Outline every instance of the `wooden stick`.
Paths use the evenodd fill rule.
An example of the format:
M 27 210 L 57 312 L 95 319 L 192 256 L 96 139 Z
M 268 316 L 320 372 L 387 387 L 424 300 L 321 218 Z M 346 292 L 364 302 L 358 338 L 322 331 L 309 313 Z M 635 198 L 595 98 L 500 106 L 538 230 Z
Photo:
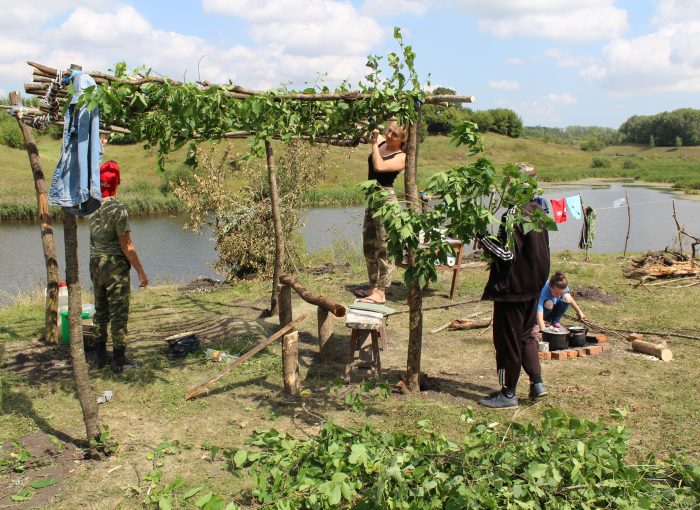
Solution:
M 271 336 L 260 343 L 213 377 L 189 391 L 185 396 L 185 400 L 190 400 L 202 392 L 209 386 L 246 361 L 265 348 L 273 343 L 293 328 L 297 324 L 306 319 L 306 313 L 299 317 L 281 329 Z
M 623 257 L 626 257 L 627 248 L 629 236 L 630 235 L 631 219 L 630 205 L 629 202 L 627 190 L 625 190 L 625 198 L 627 206 L 628 220 L 627 231 L 624 248 Z
M 454 303 L 448 303 L 443 305 L 439 305 L 427 307 L 423 307 L 423 311 L 429 310 L 442 309 L 446 309 L 465 304 L 470 304 L 482 301 L 481 299 L 473 299 Z M 405 310 L 399 310 L 392 313 L 386 314 L 385 316 L 389 316 L 406 313 L 410 311 L 407 309 Z
M 634 351 L 654 356 L 663 361 L 671 361 L 673 357 L 672 351 L 665 346 L 641 340 L 634 340 L 631 344 Z
M 333 319 L 329 311 L 321 307 L 317 307 L 317 318 L 318 326 L 319 346 L 320 360 L 322 364 L 329 364 L 331 360 L 331 353 L 329 352 L 331 344 L 330 343 L 334 335 L 333 326 Z
M 279 277 L 279 282 L 282 284 L 287 285 L 295 290 L 299 296 L 307 302 L 327 310 L 337 317 L 343 317 L 346 313 L 345 307 L 337 303 L 325 296 L 317 296 L 311 293 L 302 286 L 295 278 L 290 275 L 283 275 Z

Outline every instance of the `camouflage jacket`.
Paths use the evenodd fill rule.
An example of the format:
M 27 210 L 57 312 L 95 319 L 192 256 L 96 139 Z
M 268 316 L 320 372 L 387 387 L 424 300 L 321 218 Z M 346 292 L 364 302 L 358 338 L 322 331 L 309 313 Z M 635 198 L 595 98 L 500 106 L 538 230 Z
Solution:
M 125 206 L 114 197 L 109 197 L 104 199 L 101 207 L 94 213 L 90 216 L 90 257 L 95 257 L 103 255 L 109 255 L 124 256 L 119 241 L 119 237 L 126 233 L 130 232 L 130 228 L 128 220 L 128 214 Z

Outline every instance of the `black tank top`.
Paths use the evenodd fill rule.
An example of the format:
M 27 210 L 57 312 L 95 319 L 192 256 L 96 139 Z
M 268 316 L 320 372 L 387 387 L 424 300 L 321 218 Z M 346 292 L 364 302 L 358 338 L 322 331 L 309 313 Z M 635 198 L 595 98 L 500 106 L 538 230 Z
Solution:
M 376 172 L 373 165 L 372 154 L 370 153 L 368 160 L 368 180 L 376 179 L 379 184 L 384 187 L 393 187 L 393 184 L 400 171 L 392 172 Z M 385 157 L 381 156 L 384 161 L 389 160 L 400 152 L 396 152 Z M 387 142 L 382 142 L 380 146 L 385 144 Z

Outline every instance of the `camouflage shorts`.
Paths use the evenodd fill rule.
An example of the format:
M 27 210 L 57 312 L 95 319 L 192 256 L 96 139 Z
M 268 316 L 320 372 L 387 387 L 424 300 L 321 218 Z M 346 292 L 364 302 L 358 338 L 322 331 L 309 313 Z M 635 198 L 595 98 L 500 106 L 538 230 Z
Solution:
M 365 212 L 363 227 L 363 250 L 366 262 L 370 288 L 386 289 L 391 283 L 391 275 L 395 267 L 394 263 L 389 259 L 387 251 L 387 233 L 379 218 L 372 217 L 376 211 L 368 207 Z M 393 188 L 383 188 L 390 194 L 386 197 L 387 202 L 398 202 Z
M 97 342 L 106 342 L 108 337 L 108 328 L 111 324 L 112 348 L 125 347 L 126 343 L 127 328 L 130 300 L 130 265 L 124 256 L 106 255 L 90 258 L 90 273 L 93 285 L 95 303 L 95 314 L 93 320 L 97 337 Z

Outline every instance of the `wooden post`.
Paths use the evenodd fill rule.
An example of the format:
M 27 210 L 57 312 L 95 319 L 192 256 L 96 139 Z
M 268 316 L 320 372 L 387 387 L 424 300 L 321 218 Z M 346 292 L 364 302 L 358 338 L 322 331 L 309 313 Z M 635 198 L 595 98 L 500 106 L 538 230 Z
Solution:
M 627 231 L 624 248 L 623 257 L 627 256 L 626 255 L 627 248 L 630 231 L 631 223 L 631 216 L 630 207 L 627 190 L 625 190 L 625 199 L 627 206 L 628 220 Z
M 409 322 L 409 331 L 406 378 L 405 382 L 409 390 L 415 392 L 420 391 L 420 384 L 423 316 L 422 309 L 422 293 L 418 283 L 415 279 L 408 288 Z M 415 212 L 420 212 L 421 207 L 417 189 L 417 163 L 419 144 L 418 140 L 420 127 L 421 115 L 420 106 L 417 110 L 418 117 L 416 121 L 410 124 L 408 131 L 408 137 L 406 148 L 405 191 L 411 210 Z M 408 257 L 409 266 L 413 265 L 415 260 L 413 254 L 409 252 Z
M 265 145 L 270 193 L 271 209 L 273 217 L 275 236 L 275 258 L 273 274 L 272 294 L 271 298 L 270 311 L 271 317 L 277 310 L 277 302 L 278 278 L 282 273 L 285 263 L 285 240 L 281 218 L 276 175 L 276 170 L 272 146 L 269 140 L 265 140 Z
M 57 316 L 58 289 L 59 277 L 56 250 L 47 196 L 47 188 L 39 153 L 36 144 L 32 129 L 22 122 L 20 118 L 16 116 L 17 121 L 23 136 L 33 176 L 38 208 L 38 216 L 40 224 L 42 243 L 46 267 L 47 283 L 47 289 L 45 305 L 45 320 L 43 337 L 47 342 L 58 343 L 59 331 Z M 11 92 L 9 101 L 15 106 L 21 106 L 21 95 L 17 92 Z
M 278 314 L 280 326 L 281 328 L 292 322 L 293 317 L 291 295 L 291 287 L 287 285 L 278 285 L 278 296 L 279 300 L 278 309 Z
M 79 267 L 77 233 L 77 224 L 75 216 L 64 211 L 63 218 L 66 267 L 66 281 L 68 289 L 70 338 L 70 350 L 74 375 L 78 397 L 82 410 L 88 441 L 99 437 L 99 422 L 97 405 L 89 382 L 87 363 L 85 357 L 82 327 L 82 310 L 81 287 L 79 277 Z
M 298 332 L 294 331 L 283 337 L 282 346 L 283 375 L 284 381 L 284 389 L 287 394 L 295 396 L 299 395 L 300 391 L 298 352 Z
M 328 310 L 318 307 L 317 312 L 318 331 L 320 360 L 322 364 L 328 364 L 331 362 L 332 358 L 330 350 L 331 345 L 330 342 L 332 340 L 334 332 L 333 329 L 333 317 Z

